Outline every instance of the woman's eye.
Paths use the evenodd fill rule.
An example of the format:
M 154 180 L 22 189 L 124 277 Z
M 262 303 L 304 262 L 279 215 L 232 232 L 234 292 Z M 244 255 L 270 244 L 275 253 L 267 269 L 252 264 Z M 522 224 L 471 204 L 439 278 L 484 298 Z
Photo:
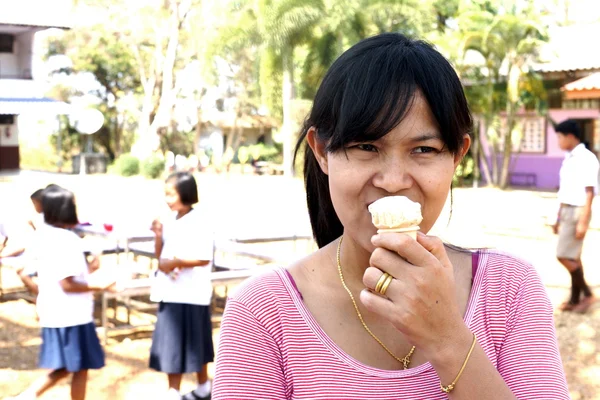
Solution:
M 360 150 L 370 152 L 376 152 L 377 150 L 377 149 L 374 145 L 365 143 L 361 144 L 358 144 L 354 146 L 352 146 Z
M 414 151 L 416 153 L 427 153 L 438 152 L 438 150 L 432 147 L 424 146 L 419 146 L 421 147 L 417 147 Z

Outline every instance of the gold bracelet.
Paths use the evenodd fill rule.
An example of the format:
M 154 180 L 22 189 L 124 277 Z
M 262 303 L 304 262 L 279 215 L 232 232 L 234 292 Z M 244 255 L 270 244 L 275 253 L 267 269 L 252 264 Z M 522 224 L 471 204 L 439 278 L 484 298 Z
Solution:
M 477 340 L 475 334 L 473 334 L 473 340 L 469 351 L 464 361 L 462 366 L 454 380 L 453 379 L 452 383 L 447 386 L 443 386 L 440 381 L 440 387 L 443 392 L 448 394 L 449 393 L 454 389 L 456 384 L 465 368 L 472 353 L 475 346 Z

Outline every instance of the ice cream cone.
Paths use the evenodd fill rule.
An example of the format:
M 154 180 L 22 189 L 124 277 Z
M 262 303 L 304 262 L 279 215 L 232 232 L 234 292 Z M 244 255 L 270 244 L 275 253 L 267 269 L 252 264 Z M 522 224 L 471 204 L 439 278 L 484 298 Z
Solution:
M 404 233 L 412 237 L 415 241 L 420 227 L 418 226 L 412 226 L 414 227 L 400 228 L 388 228 L 378 229 L 377 233 L 392 232 Z
M 419 203 L 412 201 L 404 196 L 388 196 L 380 199 L 369 205 L 368 209 L 372 216 L 372 222 L 378 230 L 378 233 L 389 232 L 395 232 L 407 234 L 416 240 L 417 232 L 419 229 L 419 225 L 422 220 L 421 207 Z

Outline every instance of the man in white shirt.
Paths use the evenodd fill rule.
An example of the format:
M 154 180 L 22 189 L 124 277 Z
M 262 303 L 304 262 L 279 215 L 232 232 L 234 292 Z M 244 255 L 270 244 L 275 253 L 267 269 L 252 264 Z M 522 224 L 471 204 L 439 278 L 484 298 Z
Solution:
M 581 259 L 583 240 L 588 229 L 591 218 L 591 210 L 593 198 L 598 192 L 598 181 L 599 163 L 597 157 L 585 147 L 582 141 L 582 134 L 576 122 L 571 119 L 558 124 L 555 128 L 560 148 L 567 151 L 560 170 L 560 184 L 558 195 L 560 206 L 556 224 L 554 226 L 554 232 L 559 234 L 557 249 L 557 258 L 570 273 L 572 286 L 570 299 L 558 307 L 564 311 L 573 311 L 584 313 L 596 299 L 585 281 Z

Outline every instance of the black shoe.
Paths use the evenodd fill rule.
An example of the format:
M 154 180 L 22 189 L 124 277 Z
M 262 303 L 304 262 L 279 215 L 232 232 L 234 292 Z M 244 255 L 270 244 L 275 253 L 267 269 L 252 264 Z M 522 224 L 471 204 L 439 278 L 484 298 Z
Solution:
M 211 400 L 211 396 L 210 392 L 207 396 L 202 397 L 198 396 L 194 391 L 192 391 L 186 394 L 181 397 L 182 400 Z

